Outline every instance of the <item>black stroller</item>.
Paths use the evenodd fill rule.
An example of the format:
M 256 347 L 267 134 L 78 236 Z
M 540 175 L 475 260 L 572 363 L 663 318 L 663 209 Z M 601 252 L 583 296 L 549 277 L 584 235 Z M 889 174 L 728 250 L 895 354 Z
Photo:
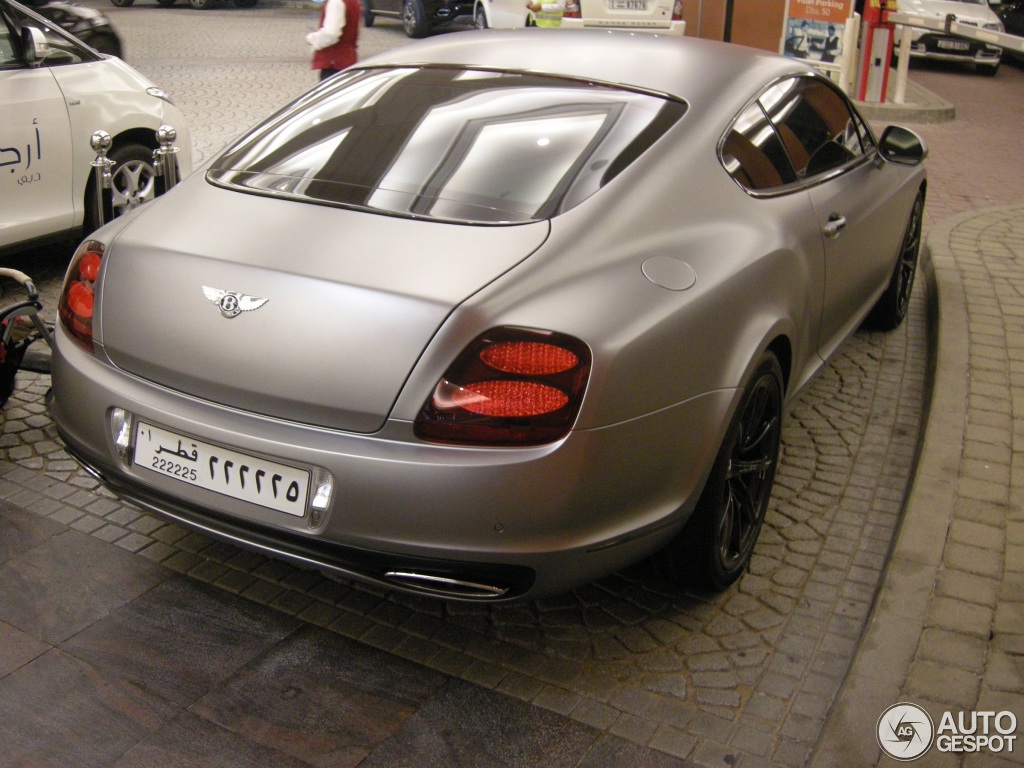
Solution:
M 9 278 L 17 282 L 24 294 L 12 303 L 0 305 L 0 408 L 4 405 L 14 390 L 15 375 L 22 367 L 42 373 L 49 373 L 49 355 L 25 357 L 32 343 L 40 339 L 46 342 L 47 347 L 52 346 L 52 324 L 46 323 L 40 314 L 42 307 L 35 284 L 26 274 L 14 269 L 0 267 L 0 278 Z

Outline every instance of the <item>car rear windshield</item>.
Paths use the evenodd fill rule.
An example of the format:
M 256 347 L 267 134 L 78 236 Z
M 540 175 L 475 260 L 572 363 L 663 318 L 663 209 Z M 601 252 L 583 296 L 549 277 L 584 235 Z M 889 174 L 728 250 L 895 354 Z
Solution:
M 234 144 L 213 163 L 206 176 L 212 183 L 251 192 L 412 217 L 485 224 L 512 224 L 550 218 L 579 204 L 624 170 L 684 114 L 687 105 L 658 95 L 574 80 L 532 74 L 440 67 L 351 69 L 305 95 Z

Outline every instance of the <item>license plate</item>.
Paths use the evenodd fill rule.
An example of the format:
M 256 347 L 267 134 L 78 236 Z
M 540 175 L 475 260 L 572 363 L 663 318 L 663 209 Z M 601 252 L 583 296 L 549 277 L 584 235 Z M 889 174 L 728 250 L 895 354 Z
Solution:
M 300 517 L 304 516 L 310 481 L 310 472 L 254 457 L 190 438 L 147 423 L 139 422 L 136 431 L 134 460 L 135 464 L 186 483 L 287 514 Z
M 608 9 L 613 10 L 647 11 L 648 7 L 647 0 L 608 0 Z
M 969 50 L 970 44 L 964 41 L 948 40 L 937 40 L 937 47 L 944 50 L 965 51 Z

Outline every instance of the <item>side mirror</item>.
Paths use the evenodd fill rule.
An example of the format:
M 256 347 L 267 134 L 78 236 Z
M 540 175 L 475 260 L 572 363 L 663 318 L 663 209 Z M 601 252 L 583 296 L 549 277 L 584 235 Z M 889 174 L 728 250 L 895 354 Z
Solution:
M 924 161 L 928 153 L 928 149 L 926 143 L 918 134 L 911 130 L 900 126 L 893 125 L 886 128 L 881 136 L 879 144 L 879 152 L 882 159 L 888 162 L 906 165 L 917 165 Z
M 48 40 L 42 31 L 34 27 L 24 27 L 22 30 L 22 48 L 27 65 L 37 64 L 49 56 L 51 51 Z

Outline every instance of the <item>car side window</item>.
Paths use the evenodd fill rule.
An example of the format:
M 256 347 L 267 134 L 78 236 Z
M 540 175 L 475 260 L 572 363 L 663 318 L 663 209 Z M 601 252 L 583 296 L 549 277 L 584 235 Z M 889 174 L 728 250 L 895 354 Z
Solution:
M 724 139 L 721 149 L 722 161 L 730 175 L 745 188 L 756 191 L 769 190 L 795 181 L 795 175 L 779 136 L 759 104 L 752 103 L 741 113 Z
M 20 27 L 34 27 L 42 32 L 50 48 L 50 53 L 43 62 L 43 66 L 50 67 L 75 64 L 87 61 L 94 61 L 97 57 L 84 48 L 66 33 L 41 17 L 30 16 L 19 8 L 11 6 L 10 10 L 15 24 Z
M 760 97 L 759 102 L 777 129 L 798 179 L 812 176 L 835 169 L 865 153 L 859 122 L 843 96 L 825 80 L 811 77 L 794 77 L 781 82 L 771 87 Z
M 15 49 L 13 36 L 10 30 L 4 21 L 0 18 L 0 69 L 7 69 L 21 67 Z

